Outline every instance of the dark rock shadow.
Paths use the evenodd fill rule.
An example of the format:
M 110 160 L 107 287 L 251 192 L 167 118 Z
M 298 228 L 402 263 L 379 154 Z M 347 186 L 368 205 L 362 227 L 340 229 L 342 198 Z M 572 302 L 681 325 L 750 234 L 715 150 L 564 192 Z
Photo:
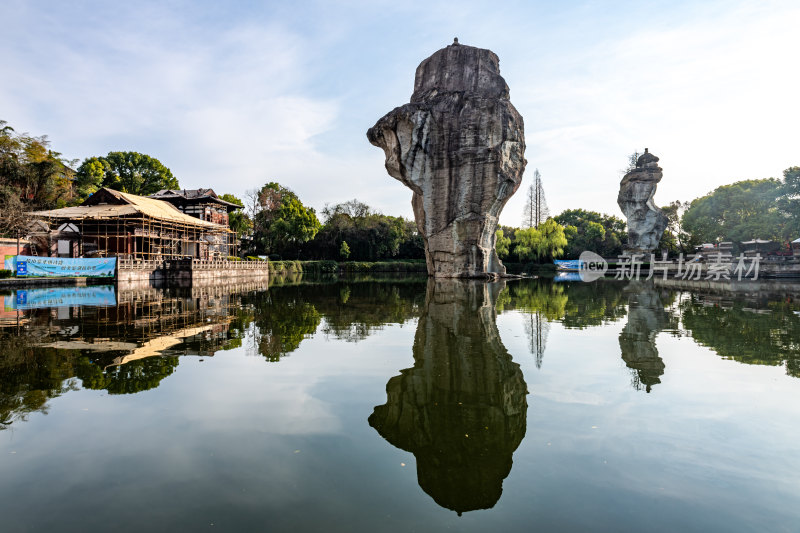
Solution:
M 441 506 L 459 513 L 493 507 L 501 496 L 503 480 L 510 474 L 513 453 L 522 441 L 526 432 L 527 387 L 520 369 L 501 342 L 497 329 L 495 304 L 499 293 L 506 285 L 503 281 L 488 283 L 474 281 L 430 280 L 427 287 L 425 307 L 420 317 L 413 348 L 414 368 L 406 369 L 387 383 L 387 403 L 375 408 L 368 423 L 392 445 L 415 454 L 418 482 L 421 488 Z
M 623 292 L 628 297 L 628 320 L 619 337 L 619 341 L 622 359 L 633 372 L 633 385 L 638 390 L 644 389 L 648 394 L 654 385 L 661 383 L 660 377 L 664 374 L 665 365 L 658 353 L 655 340 L 656 335 L 670 324 L 669 314 L 665 309 L 658 292 L 652 284 L 642 281 L 631 281 Z

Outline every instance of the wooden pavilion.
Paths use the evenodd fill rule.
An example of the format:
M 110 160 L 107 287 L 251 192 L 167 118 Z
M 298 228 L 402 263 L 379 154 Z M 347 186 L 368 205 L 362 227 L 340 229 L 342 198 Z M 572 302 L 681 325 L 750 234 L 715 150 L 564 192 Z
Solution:
M 182 212 L 199 219 L 224 225 L 228 225 L 229 219 L 229 213 L 242 208 L 238 205 L 221 199 L 212 189 L 198 188 L 200 189 L 161 190 L 147 197 L 149 198 L 166 201 L 173 205 Z
M 224 259 L 236 253 L 234 235 L 227 226 L 195 218 L 182 212 L 167 202 L 104 188 L 97 191 L 80 206 L 30 213 L 34 217 L 46 223 L 32 232 L 31 237 L 42 255 L 68 257 L 81 257 L 114 256 L 124 258 L 157 261 L 181 259 Z

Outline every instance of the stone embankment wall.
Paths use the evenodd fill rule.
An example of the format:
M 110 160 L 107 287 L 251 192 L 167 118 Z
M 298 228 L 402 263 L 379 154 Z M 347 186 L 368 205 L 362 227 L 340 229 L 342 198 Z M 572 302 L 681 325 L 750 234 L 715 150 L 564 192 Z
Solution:
M 159 287 L 168 285 L 175 286 L 185 286 L 227 284 L 234 282 L 253 281 L 262 281 L 266 283 L 269 278 L 269 268 L 267 262 L 243 261 L 239 262 L 235 261 L 180 260 L 176 261 L 152 261 L 120 259 L 118 263 L 117 280 L 120 287 L 147 286 Z
M 656 287 L 683 290 L 695 290 L 746 297 L 770 294 L 777 294 L 785 297 L 791 295 L 800 296 L 800 280 L 760 279 L 756 280 L 748 279 L 740 280 L 685 280 L 681 279 L 654 277 L 653 282 Z

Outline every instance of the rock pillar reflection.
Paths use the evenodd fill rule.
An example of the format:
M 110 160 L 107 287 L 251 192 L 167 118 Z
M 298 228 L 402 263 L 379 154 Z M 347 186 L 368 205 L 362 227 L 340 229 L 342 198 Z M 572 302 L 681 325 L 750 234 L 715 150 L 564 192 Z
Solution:
M 419 486 L 440 505 L 460 513 L 493 507 L 502 494 L 502 485 L 512 466 L 512 455 L 523 439 L 526 430 L 527 388 L 519 365 L 514 362 L 500 340 L 496 324 L 495 301 L 505 282 L 486 283 L 470 281 L 430 280 L 427 287 L 425 308 L 420 317 L 413 348 L 414 368 L 406 369 L 387 383 L 387 403 L 375 408 L 368 421 L 390 444 L 415 454 Z
M 669 324 L 669 316 L 664 307 L 658 292 L 653 285 L 642 281 L 632 281 L 623 291 L 627 294 L 629 304 L 628 321 L 619 337 L 619 342 L 623 359 L 628 367 L 634 371 L 634 386 L 638 389 L 644 388 L 649 393 L 653 385 L 660 383 L 660 376 L 664 374 L 665 364 L 659 356 L 655 340 L 656 335 Z

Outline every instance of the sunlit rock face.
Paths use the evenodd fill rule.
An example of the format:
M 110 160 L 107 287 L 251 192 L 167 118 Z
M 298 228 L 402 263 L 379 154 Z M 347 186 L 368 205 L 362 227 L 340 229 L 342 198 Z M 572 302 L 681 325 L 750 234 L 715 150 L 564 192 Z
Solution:
M 665 365 L 658 353 L 656 345 L 656 335 L 669 325 L 669 315 L 665 309 L 658 292 L 652 285 L 643 281 L 631 281 L 624 291 L 628 298 L 628 317 L 627 322 L 619 337 L 622 358 L 628 367 L 634 371 L 634 386 L 638 389 L 643 389 L 650 393 L 653 385 L 660 383 L 660 378 L 665 370 Z
M 508 476 L 512 465 L 512 455 L 523 439 L 526 430 L 527 388 L 519 365 L 514 363 L 500 340 L 495 320 L 495 302 L 504 282 L 482 283 L 448 280 L 432 281 L 428 284 L 425 308 L 419 321 L 413 348 L 414 368 L 404 370 L 387 383 L 387 403 L 375 408 L 368 421 L 390 444 L 415 454 L 419 486 L 440 505 L 459 513 L 493 507 L 501 496 L 503 480 Z
M 648 254 L 656 249 L 666 227 L 668 223 L 668 219 L 661 209 L 655 206 L 653 199 L 658 185 L 663 176 L 662 169 L 658 165 L 659 158 L 645 149 L 645 153 L 638 158 L 635 168 L 626 174 L 621 181 L 618 197 L 618 205 L 627 219 L 628 231 L 628 245 L 626 251 L 632 254 Z
M 526 162 L 523 120 L 509 100 L 509 89 L 499 71 L 499 58 L 489 50 L 461 45 L 457 42 L 435 53 L 418 65 L 411 102 L 395 109 L 379 120 L 366 134 L 370 142 L 385 151 L 387 172 L 413 190 L 412 204 L 418 229 L 424 240 L 429 275 L 440 277 L 495 277 L 506 273 L 495 251 L 495 232 L 500 212 L 509 198 L 519 188 Z

